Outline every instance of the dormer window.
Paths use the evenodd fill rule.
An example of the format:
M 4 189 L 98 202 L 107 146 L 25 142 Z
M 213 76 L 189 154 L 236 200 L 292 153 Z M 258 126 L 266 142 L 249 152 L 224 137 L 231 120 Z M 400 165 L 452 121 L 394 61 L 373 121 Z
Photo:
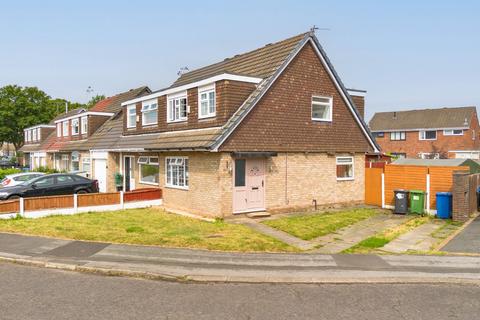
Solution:
M 127 107 L 127 128 L 135 128 L 136 126 L 136 117 L 137 119 L 136 112 L 136 105 L 130 105 L 128 106 Z
M 68 125 L 69 127 L 69 121 L 64 121 L 62 125 L 63 129 L 63 137 L 67 137 L 68 135 L 69 130 Z
M 174 96 L 170 96 L 168 99 L 168 105 L 167 116 L 168 122 L 175 122 L 186 121 L 187 119 L 187 99 L 186 92 L 182 93 L 182 94 Z
M 37 141 L 37 130 L 30 130 L 33 131 L 32 134 L 32 141 Z
M 72 131 L 72 135 L 78 135 L 79 133 L 80 128 L 79 125 L 79 120 L 77 117 L 76 119 L 72 119 L 71 121 Z
M 199 105 L 199 118 L 207 118 L 216 116 L 215 93 L 215 84 L 199 88 L 199 99 L 198 97 Z
M 27 132 L 29 131 L 24 131 L 24 138 L 25 142 L 28 142 L 28 136 Z
M 32 140 L 31 130 L 28 130 L 27 133 L 27 141 L 31 142 Z
M 142 110 L 141 108 L 142 116 L 142 125 L 144 126 L 153 125 L 157 124 L 158 118 L 158 105 L 157 100 L 151 100 L 142 103 Z
M 57 123 L 57 137 L 61 137 L 62 135 L 62 125 L 61 123 Z
M 41 139 L 41 128 L 37 128 L 37 140 L 40 141 Z
M 88 118 L 89 117 L 85 116 L 81 118 L 81 134 L 87 134 L 88 132 Z

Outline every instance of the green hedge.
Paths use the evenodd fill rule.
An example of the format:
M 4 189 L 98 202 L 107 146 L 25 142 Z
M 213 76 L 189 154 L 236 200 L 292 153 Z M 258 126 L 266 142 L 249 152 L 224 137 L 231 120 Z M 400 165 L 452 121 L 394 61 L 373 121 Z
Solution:
M 2 180 L 8 175 L 23 172 L 19 169 L 15 168 L 9 168 L 5 169 L 0 169 L 0 180 Z

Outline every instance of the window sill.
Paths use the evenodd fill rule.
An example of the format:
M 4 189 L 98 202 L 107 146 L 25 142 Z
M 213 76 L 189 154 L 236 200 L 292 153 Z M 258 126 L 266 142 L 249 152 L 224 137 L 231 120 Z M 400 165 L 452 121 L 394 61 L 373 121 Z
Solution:
M 324 119 L 312 118 L 311 120 L 315 122 L 330 122 L 331 124 L 332 120 L 333 119 Z
M 175 189 L 187 191 L 189 190 L 189 189 L 188 185 L 187 187 L 176 186 L 172 185 L 165 185 L 166 188 Z
M 353 181 L 354 179 L 354 177 L 350 178 L 338 178 L 335 180 L 340 181 Z
M 201 120 L 212 120 L 216 118 L 216 114 L 212 114 L 214 115 L 203 116 L 199 116 L 198 119 Z
M 157 186 L 159 186 L 159 183 L 156 183 L 141 181 L 141 179 L 139 183 L 142 184 Z
M 188 122 L 188 119 L 181 119 L 183 120 L 169 121 L 168 120 L 167 124 L 173 124 L 184 123 Z
M 142 122 L 142 127 L 153 127 L 156 126 L 154 127 L 158 126 L 158 123 L 147 124 L 143 124 Z

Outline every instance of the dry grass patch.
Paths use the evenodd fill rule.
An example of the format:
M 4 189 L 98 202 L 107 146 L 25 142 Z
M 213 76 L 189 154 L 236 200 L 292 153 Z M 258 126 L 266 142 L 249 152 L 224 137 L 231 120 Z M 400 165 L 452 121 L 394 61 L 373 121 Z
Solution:
M 227 251 L 286 252 L 298 251 L 297 249 L 275 239 L 259 233 L 243 225 L 230 224 L 223 221 L 209 222 L 171 214 L 157 208 L 149 208 L 100 213 L 89 213 L 67 216 L 53 216 L 37 219 L 26 219 L 0 220 L 0 231 L 69 239 L 131 244 L 196 248 Z

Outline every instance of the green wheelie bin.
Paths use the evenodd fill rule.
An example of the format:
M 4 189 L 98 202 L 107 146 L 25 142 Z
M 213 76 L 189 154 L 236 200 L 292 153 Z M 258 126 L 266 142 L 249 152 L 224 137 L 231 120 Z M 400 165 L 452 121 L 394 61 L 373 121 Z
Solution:
M 425 192 L 421 190 L 410 190 L 410 213 L 424 214 Z

